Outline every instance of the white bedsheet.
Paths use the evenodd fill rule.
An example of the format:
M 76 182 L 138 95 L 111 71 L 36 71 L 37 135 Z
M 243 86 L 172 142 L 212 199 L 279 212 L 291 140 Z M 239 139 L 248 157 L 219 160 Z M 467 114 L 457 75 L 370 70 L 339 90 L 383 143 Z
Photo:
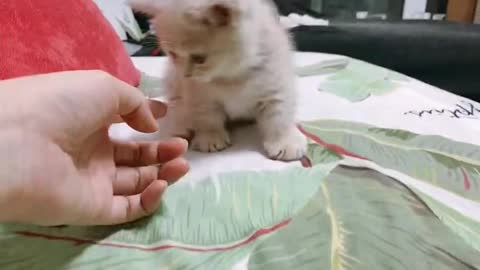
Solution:
M 436 108 L 455 109 L 455 104 L 460 103 L 466 99 L 447 92 L 413 79 L 393 92 L 379 96 L 373 96 L 361 102 L 353 103 L 336 95 L 319 91 L 322 82 L 328 75 L 298 78 L 297 87 L 300 97 L 300 106 L 298 116 L 298 121 L 303 121 L 323 119 L 333 119 L 360 122 L 373 125 L 378 127 L 409 130 L 415 133 L 429 135 L 440 135 L 458 141 L 480 145 L 480 126 L 476 117 L 455 118 L 444 115 L 432 115 L 420 118 L 414 115 L 404 115 L 411 110 L 422 110 Z M 193 152 L 188 153 L 187 157 L 191 162 L 192 170 L 186 178 L 190 181 L 204 179 L 206 175 L 210 175 L 224 171 L 249 170 L 262 170 L 299 165 L 299 163 L 288 164 L 269 160 L 263 154 L 255 127 L 248 127 L 241 130 L 237 130 L 233 135 L 234 146 L 224 152 L 204 154 Z M 164 57 L 133 57 L 132 60 L 137 68 L 151 76 L 161 77 L 166 61 Z M 162 132 L 148 135 L 137 133 L 124 124 L 112 126 L 111 133 L 112 137 L 120 139 L 133 139 L 137 140 L 162 138 Z M 295 58 L 298 67 L 314 64 L 323 61 L 338 58 L 342 56 L 313 53 L 296 53 Z

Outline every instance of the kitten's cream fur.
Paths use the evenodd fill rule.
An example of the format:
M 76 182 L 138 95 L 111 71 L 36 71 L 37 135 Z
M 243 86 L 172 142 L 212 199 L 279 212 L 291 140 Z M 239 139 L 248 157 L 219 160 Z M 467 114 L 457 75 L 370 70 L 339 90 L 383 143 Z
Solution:
M 306 153 L 306 140 L 296 127 L 295 118 L 297 103 L 292 56 L 293 48 L 287 32 L 280 24 L 277 11 L 269 0 L 132 0 L 134 8 L 147 13 L 153 16 L 152 23 L 163 50 L 169 54 L 169 64 L 165 78 L 166 86 L 171 98 L 175 100 L 176 127 L 177 133 L 183 134 L 188 130 L 193 130 L 192 148 L 206 152 L 219 151 L 228 147 L 231 143 L 229 134 L 225 127 L 225 121 L 240 119 L 255 119 L 261 132 L 264 148 L 270 158 L 284 160 L 293 160 L 301 158 Z

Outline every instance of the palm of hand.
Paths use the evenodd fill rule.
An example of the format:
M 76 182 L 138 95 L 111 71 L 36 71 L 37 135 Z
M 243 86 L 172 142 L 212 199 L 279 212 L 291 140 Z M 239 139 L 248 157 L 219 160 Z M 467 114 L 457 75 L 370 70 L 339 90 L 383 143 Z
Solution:
M 94 220 L 110 207 L 113 199 L 113 182 L 115 178 L 116 170 L 113 151 L 114 147 L 107 134 L 103 131 L 99 131 L 83 142 L 78 143 L 79 147 L 67 151 L 54 142 L 41 138 L 24 142 L 23 147 L 31 149 L 30 162 L 26 159 L 25 164 L 32 167 L 23 170 L 31 174 L 18 179 L 23 197 L 30 199 L 23 201 L 25 205 L 21 208 L 24 216 L 19 219 L 37 220 L 44 225 L 56 225 L 76 223 L 82 224 L 82 220 Z M 55 221 L 50 224 L 49 220 Z M 21 183 L 27 181 L 29 183 Z
M 36 198 L 34 204 L 30 199 L 29 204 L 35 206 L 35 211 L 24 211 L 29 214 L 29 219 L 42 220 L 55 220 L 41 225 L 54 225 L 71 224 L 80 225 L 103 224 L 115 224 L 134 220 L 152 213 L 158 204 L 161 196 L 168 183 L 177 180 L 185 173 L 187 165 L 183 159 L 175 159 L 185 151 L 187 146 L 181 138 L 166 142 L 113 143 L 108 136 L 108 130 L 100 130 L 82 142 L 76 143 L 79 147 L 67 151 L 60 146 L 53 143 L 47 143 L 45 149 L 36 152 L 44 156 L 58 157 L 54 159 L 38 157 L 34 159 L 43 161 L 37 164 L 43 172 L 31 178 L 33 183 L 29 184 L 31 193 L 30 198 Z
M 34 223 L 44 225 L 105 225 L 129 222 L 153 213 L 159 203 L 161 196 L 168 184 L 177 180 L 188 171 L 188 163 L 180 157 L 186 151 L 187 143 L 184 139 L 173 139 L 169 141 L 141 142 L 114 142 L 109 137 L 108 131 L 113 119 L 120 115 L 130 126 L 138 130 L 149 132 L 155 131 L 156 127 L 154 118 L 166 114 L 165 105 L 154 102 L 147 103 L 137 90 L 103 73 L 80 71 L 26 78 L 4 84 L 5 88 L 30 89 L 32 84 L 49 87 L 45 89 L 39 89 L 41 98 L 33 99 L 25 92 L 16 93 L 20 97 L 10 110 L 16 114 L 9 117 L 23 124 L 19 126 L 13 125 L 11 129 L 4 132 L 1 152 L 10 154 L 9 158 L 0 157 L 7 174 L 2 176 L 7 193 L 3 196 L 8 203 L 14 207 L 3 209 L 3 217 L 10 221 Z M 67 81 L 78 87 L 64 88 L 62 81 Z M 6 123 L 14 123 L 10 119 Z M 23 112 L 20 116 L 17 111 Z
M 105 129 L 97 132 L 88 138 L 71 154 L 65 153 L 59 156 L 63 159 L 59 164 L 65 164 L 64 168 L 57 165 L 52 166 L 51 171 L 58 170 L 58 173 L 64 174 L 65 184 L 66 185 L 56 191 L 58 200 L 49 207 L 58 209 L 52 212 L 61 215 L 54 220 L 65 219 L 65 224 L 73 223 L 78 224 L 83 224 L 82 220 L 97 220 L 103 216 L 108 215 L 111 210 L 114 197 L 113 185 L 116 178 L 116 164 L 114 158 L 114 146 L 108 137 L 108 133 Z

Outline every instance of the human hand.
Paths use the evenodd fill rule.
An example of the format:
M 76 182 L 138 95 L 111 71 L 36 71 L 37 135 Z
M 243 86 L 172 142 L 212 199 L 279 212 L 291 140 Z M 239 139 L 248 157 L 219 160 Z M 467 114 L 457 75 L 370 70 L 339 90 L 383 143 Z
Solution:
M 187 142 L 181 138 L 163 142 L 114 142 L 109 138 L 108 129 L 112 122 L 119 116 L 134 129 L 144 132 L 154 132 L 158 128 L 154 117 L 164 116 L 167 107 L 157 102 L 148 102 L 138 90 L 101 71 L 71 71 L 0 81 L 0 221 L 30 223 L 41 225 L 109 225 L 132 221 L 151 214 L 155 211 L 168 184 L 177 180 L 188 171 L 188 163 L 180 157 L 187 150 Z

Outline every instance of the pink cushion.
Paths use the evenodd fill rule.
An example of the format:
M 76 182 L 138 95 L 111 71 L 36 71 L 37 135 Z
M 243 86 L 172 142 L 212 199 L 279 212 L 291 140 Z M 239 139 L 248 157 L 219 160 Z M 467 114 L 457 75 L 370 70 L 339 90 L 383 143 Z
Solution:
M 0 0 L 0 80 L 21 76 L 59 71 L 90 69 L 101 69 L 132 85 L 138 85 L 140 78 L 140 74 L 135 68 L 122 43 L 110 24 L 104 17 L 94 2 L 90 0 Z

